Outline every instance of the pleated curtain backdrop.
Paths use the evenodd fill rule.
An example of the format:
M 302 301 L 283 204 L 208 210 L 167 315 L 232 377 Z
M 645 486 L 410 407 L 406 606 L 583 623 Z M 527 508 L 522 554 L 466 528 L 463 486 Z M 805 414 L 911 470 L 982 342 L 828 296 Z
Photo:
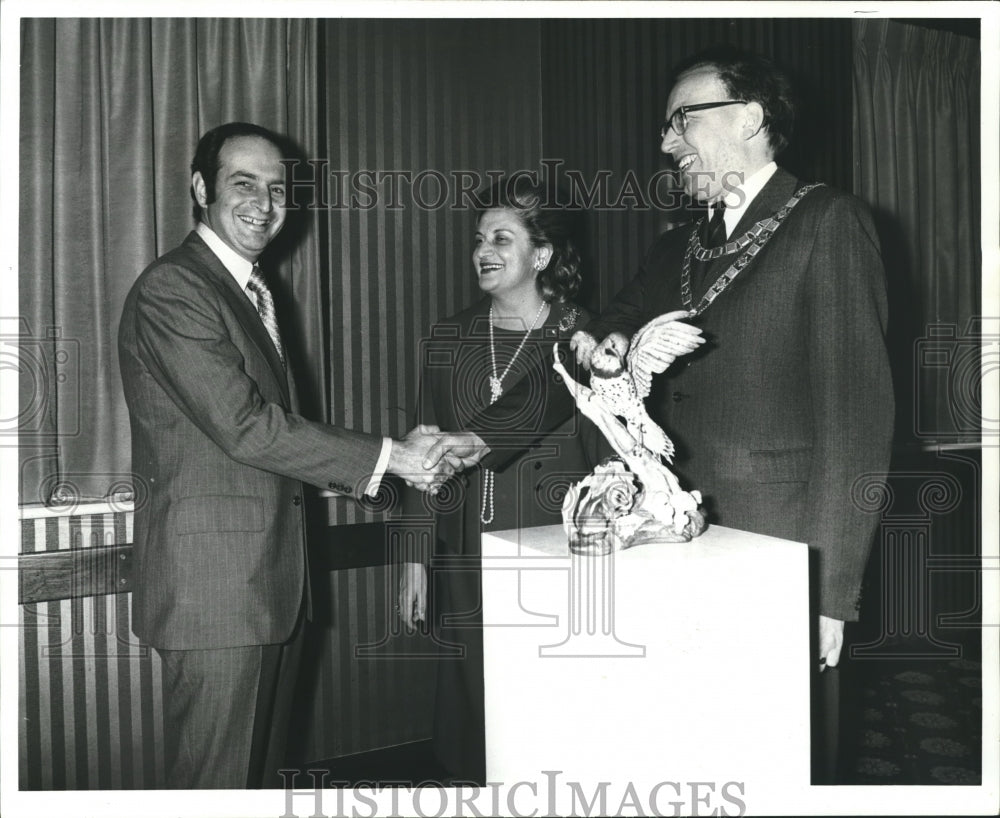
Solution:
M 116 337 L 121 306 L 132 282 L 152 260 L 180 242 L 192 227 L 189 166 L 198 137 L 206 130 L 229 120 L 249 120 L 288 134 L 309 154 L 318 150 L 317 22 L 312 20 L 174 19 L 27 19 L 22 22 L 20 176 L 19 307 L 25 341 L 21 370 L 21 503 L 42 502 L 56 494 L 67 498 L 103 498 L 129 486 L 130 458 L 128 420 L 118 372 Z M 299 242 L 275 273 L 299 303 L 317 304 L 320 274 L 318 230 L 300 230 Z M 285 325 L 298 344 L 313 348 L 304 377 L 325 392 L 320 315 L 307 308 Z
M 903 442 L 978 442 L 981 412 L 979 343 L 981 300 L 980 45 L 978 39 L 888 20 L 865 20 L 854 25 L 855 156 L 855 192 L 871 206 L 881 238 L 890 291 L 890 341 L 897 398 L 897 439 Z

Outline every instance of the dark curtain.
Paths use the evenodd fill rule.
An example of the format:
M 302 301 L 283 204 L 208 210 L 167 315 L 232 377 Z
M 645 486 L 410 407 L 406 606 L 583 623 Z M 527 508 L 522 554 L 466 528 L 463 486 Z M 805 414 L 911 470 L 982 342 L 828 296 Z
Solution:
M 434 323 L 468 306 L 481 297 L 470 261 L 475 213 L 460 193 L 462 187 L 483 188 L 489 173 L 538 170 L 540 157 L 539 20 L 328 20 L 324 22 L 323 76 L 325 145 L 319 156 L 328 158 L 331 183 L 323 224 L 330 341 L 324 352 L 330 368 L 327 396 L 332 423 L 392 435 L 402 434 L 414 423 L 421 341 Z M 337 524 L 380 519 L 346 497 L 331 501 L 330 521 Z M 396 172 L 395 181 L 374 174 Z
M 981 412 L 979 343 L 981 299 L 980 47 L 977 38 L 886 20 L 867 20 L 854 23 L 855 192 L 872 207 L 881 238 L 890 289 L 890 341 L 897 397 L 897 439 L 901 442 L 978 442 Z
M 180 241 L 192 227 L 189 165 L 198 136 L 210 127 L 235 119 L 249 120 L 288 134 L 307 152 L 317 150 L 316 20 L 168 19 L 27 19 L 22 22 L 21 74 L 19 303 L 22 339 L 20 406 L 21 503 L 98 498 L 128 491 L 130 465 L 128 421 L 118 373 L 116 338 L 121 306 L 130 285 L 147 264 Z M 279 271 L 282 285 L 304 304 L 319 304 L 319 249 L 313 231 L 298 231 L 299 243 L 288 251 Z M 283 329 L 312 352 L 303 376 L 325 394 L 320 314 L 306 309 Z

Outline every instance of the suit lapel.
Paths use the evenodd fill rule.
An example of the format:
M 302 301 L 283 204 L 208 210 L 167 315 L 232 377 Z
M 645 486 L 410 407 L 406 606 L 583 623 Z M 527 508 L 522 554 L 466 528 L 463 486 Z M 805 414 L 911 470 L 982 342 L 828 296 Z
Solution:
M 731 235 L 738 236 L 750 229 L 756 222 L 769 216 L 789 201 L 799 184 L 798 180 L 791 174 L 779 167 L 751 203 Z
M 770 216 L 789 201 L 799 184 L 797 178 L 779 167 L 751 203 L 731 234 L 730 239 L 740 236 L 752 227 L 757 222 Z M 707 271 L 694 288 L 695 304 L 719 277 L 727 271 L 741 253 L 734 253 L 705 264 Z M 754 263 L 752 263 L 739 274 L 742 279 L 752 274 Z M 699 265 L 696 260 L 693 265 Z
M 242 292 L 232 275 L 197 233 L 192 231 L 185 240 L 185 244 L 200 262 L 235 314 L 239 323 L 268 363 L 285 399 L 286 405 L 290 403 L 289 377 L 281 363 L 276 350 L 260 318 L 246 294 Z

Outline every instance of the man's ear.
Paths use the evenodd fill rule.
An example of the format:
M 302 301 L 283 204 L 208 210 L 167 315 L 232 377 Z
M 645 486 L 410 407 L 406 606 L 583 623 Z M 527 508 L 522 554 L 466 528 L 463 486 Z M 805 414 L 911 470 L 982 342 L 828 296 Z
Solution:
M 196 171 L 192 177 L 192 186 L 197 204 L 202 208 L 206 207 L 208 203 L 207 198 L 207 187 L 200 171 Z
M 749 102 L 745 108 L 743 128 L 744 138 L 749 139 L 753 137 L 760 131 L 764 124 L 764 113 L 761 105 L 757 102 Z

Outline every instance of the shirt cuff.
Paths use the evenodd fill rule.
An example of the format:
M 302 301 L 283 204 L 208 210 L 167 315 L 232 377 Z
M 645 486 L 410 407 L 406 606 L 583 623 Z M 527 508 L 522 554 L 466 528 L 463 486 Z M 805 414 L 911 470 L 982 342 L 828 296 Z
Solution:
M 375 497 L 379 490 L 382 480 L 385 475 L 388 466 L 392 444 L 392 438 L 388 437 L 384 437 L 380 454 L 378 458 L 364 495 L 368 497 Z

